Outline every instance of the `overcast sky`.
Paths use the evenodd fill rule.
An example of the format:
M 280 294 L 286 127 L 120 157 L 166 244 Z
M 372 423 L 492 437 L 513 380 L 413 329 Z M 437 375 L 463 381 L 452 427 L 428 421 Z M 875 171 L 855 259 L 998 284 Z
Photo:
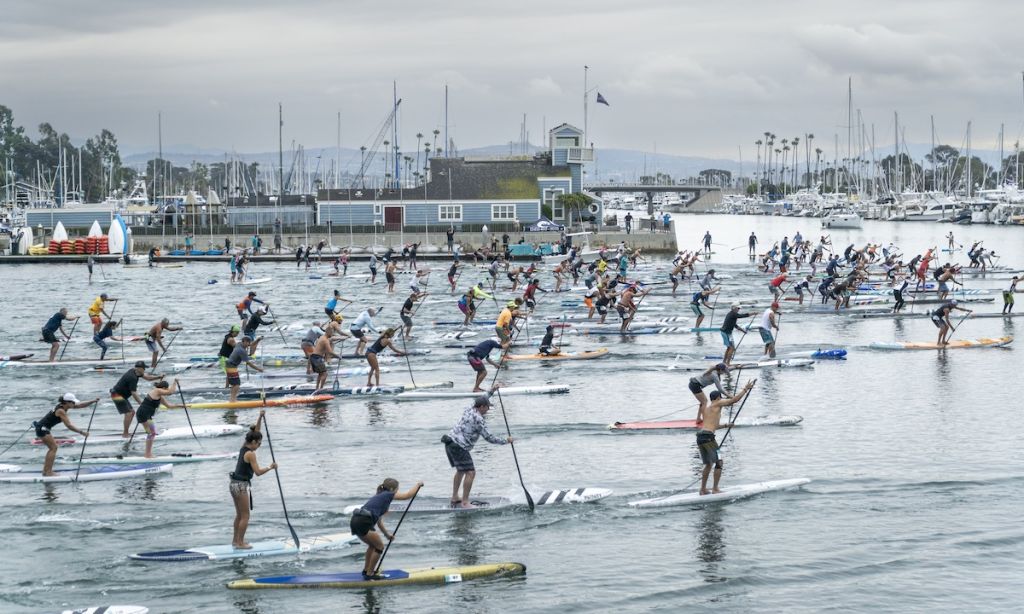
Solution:
M 893 110 L 898 111 L 909 142 L 929 142 L 929 116 L 934 114 L 939 140 L 960 146 L 970 119 L 975 147 L 995 145 L 1000 124 L 1005 122 L 1008 147 L 1020 137 L 1024 120 L 1022 93 L 1024 3 L 1018 0 L 975 2 L 969 0 L 802 2 L 656 0 L 560 2 L 290 0 L 139 2 L 135 0 L 6 0 L 0 8 L 0 103 L 13 108 L 17 122 L 33 129 L 44 120 L 77 138 L 110 128 L 127 149 L 155 148 L 157 112 L 162 110 L 164 143 L 252 152 L 277 148 L 277 102 L 285 104 L 285 146 L 293 140 L 310 147 L 334 145 L 337 113 L 342 112 L 342 144 L 353 148 L 370 141 L 390 108 L 393 80 L 399 85 L 402 149 L 415 149 L 415 133 L 443 129 L 443 89 L 448 83 L 450 133 L 461 148 L 517 141 L 524 112 L 533 142 L 541 142 L 542 127 L 567 121 L 583 127 L 583 65 L 590 65 L 590 81 L 612 106 L 590 106 L 590 139 L 597 146 L 723 157 L 753 159 L 755 138 L 769 130 L 780 138 L 816 134 L 815 142 L 831 153 L 834 133 L 846 134 L 847 77 L 853 77 L 854 105 L 875 128 L 878 146 L 893 143 Z

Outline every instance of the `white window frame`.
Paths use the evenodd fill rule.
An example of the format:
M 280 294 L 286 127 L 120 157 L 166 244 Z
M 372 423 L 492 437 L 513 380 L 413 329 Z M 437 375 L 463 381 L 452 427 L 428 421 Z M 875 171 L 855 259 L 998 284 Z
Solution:
M 564 208 L 558 201 L 558 197 L 565 194 L 565 188 L 545 188 L 543 194 L 542 205 L 549 205 L 552 213 L 552 220 L 563 219 L 565 215 Z
M 439 222 L 463 222 L 463 204 L 446 204 L 438 204 L 437 218 Z
M 374 204 L 373 211 L 374 216 L 378 217 L 382 215 L 382 211 L 383 205 L 379 204 Z
M 516 207 L 516 203 L 500 203 L 491 205 L 491 221 L 515 221 L 517 218 Z M 509 212 L 508 215 L 498 215 L 499 210 Z
M 569 136 L 555 136 L 555 147 L 563 148 L 576 147 L 580 147 L 580 137 L 575 135 Z

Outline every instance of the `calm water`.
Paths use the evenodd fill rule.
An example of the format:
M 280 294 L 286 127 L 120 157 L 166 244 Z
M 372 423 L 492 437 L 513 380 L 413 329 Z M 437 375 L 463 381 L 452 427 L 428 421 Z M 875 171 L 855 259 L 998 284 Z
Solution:
M 150 564 L 127 561 L 129 553 L 230 542 L 233 511 L 227 492 L 228 462 L 176 466 L 172 475 L 153 479 L 73 485 L 0 485 L 6 553 L 0 560 L 0 611 L 58 611 L 64 607 L 124 603 L 146 604 L 155 612 L 415 611 L 530 612 L 697 610 L 737 611 L 906 610 L 1017 610 L 1024 532 L 1017 519 L 1024 500 L 1019 349 L 931 352 L 878 352 L 862 347 L 873 341 L 934 340 L 935 328 L 926 320 L 887 321 L 789 315 L 784 317 L 779 351 L 839 345 L 851 349 L 848 361 L 817 363 L 813 369 L 764 371 L 744 414 L 798 414 L 805 418 L 799 427 L 737 429 L 724 450 L 726 484 L 796 477 L 813 479 L 805 488 L 702 509 L 632 510 L 626 501 L 671 492 L 691 482 L 699 468 L 692 433 L 610 434 L 609 422 L 695 415 L 684 372 L 664 370 L 672 362 L 692 364 L 721 349 L 717 334 L 614 338 L 565 336 L 574 350 L 610 346 L 613 356 L 594 362 L 515 366 L 499 378 L 509 384 L 564 383 L 573 386 L 570 396 L 506 398 L 505 405 L 526 483 L 535 494 L 551 488 L 591 486 L 613 488 L 616 495 L 595 504 L 450 517 L 408 516 L 387 559 L 389 568 L 518 561 L 528 565 L 528 575 L 436 587 L 341 591 L 227 591 L 223 584 L 242 577 L 359 570 L 363 549 L 355 547 L 291 558 L 228 562 Z M 343 506 L 364 501 L 383 477 L 427 482 L 423 495 L 447 497 L 452 477 L 439 440 L 465 407 L 462 401 L 398 403 L 382 398 L 337 400 L 324 407 L 270 410 L 270 426 L 292 522 L 300 536 L 348 529 Z M 164 315 L 187 325 L 167 361 L 215 352 L 245 289 L 226 284 L 226 264 L 156 271 L 105 267 L 107 282 L 87 286 L 84 266 L 6 266 L 0 353 L 46 349 L 36 341 L 41 323 L 62 304 L 81 314 L 101 290 L 118 297 L 128 332 L 139 334 Z M 742 246 L 753 229 L 764 242 L 796 232 L 818 237 L 817 219 L 676 215 L 682 244 L 695 246 L 708 228 L 718 244 L 715 267 L 734 276 L 723 297 L 765 297 L 763 277 L 749 273 Z M 103 396 L 119 375 L 68 370 L 1 370 L 0 440 L 6 445 L 68 390 L 83 398 Z M 383 298 L 383 284 L 368 288 L 363 279 L 314 280 L 289 265 L 256 265 L 253 274 L 275 278 L 257 289 L 284 322 L 317 320 L 333 287 L 366 305 L 386 304 L 381 322 L 395 321 L 400 298 Z M 434 351 L 411 362 L 417 382 L 451 380 L 468 389 L 473 376 L 460 351 L 442 349 L 430 320 L 456 318 L 454 299 L 439 295 L 419 311 L 421 345 Z M 835 244 L 894 241 L 912 253 L 942 242 L 948 225 L 867 223 L 862 230 L 831 232 Z M 474 453 L 479 471 L 474 493 L 522 497 L 510 449 L 482 442 Z M 255 509 L 247 537 L 252 540 L 288 535 L 271 474 L 254 480 Z M 1024 228 L 956 227 L 959 239 L 982 238 L 1010 264 L 1024 265 Z M 969 321 L 959 335 L 973 337 L 1015 334 L 1024 321 Z M 252 422 L 256 411 L 221 412 L 193 411 L 194 423 Z M 651 318 L 688 312 L 682 292 L 677 302 L 651 295 Z M 19 444 L 1 462 L 40 465 L 43 450 Z M 118 430 L 120 418 L 108 401 L 96 413 L 93 432 Z M 202 451 L 237 451 L 239 438 L 204 439 Z M 267 352 L 297 353 L 297 343 L 267 334 Z M 157 443 L 161 453 L 200 451 L 194 440 Z M 164 411 L 156 416 L 159 427 L 186 425 L 183 413 Z M 403 363 L 394 363 L 383 383 L 409 382 Z M 75 342 L 66 357 L 94 357 L 93 346 Z M 183 375 L 185 390 L 214 381 L 206 375 Z M 561 315 L 560 300 L 544 295 L 542 313 Z M 967 281 L 971 287 L 998 288 L 1005 280 Z M 489 418 L 493 431 L 504 430 L 497 407 Z M 115 453 L 118 447 L 95 445 L 87 453 Z M 89 410 L 77 410 L 72 419 L 84 427 Z M 444 269 L 438 267 L 432 286 L 441 286 Z M 266 445 L 259 452 L 261 464 L 270 463 Z M 655 281 L 664 275 L 652 269 L 643 276 Z M 753 338 L 739 352 L 754 354 Z

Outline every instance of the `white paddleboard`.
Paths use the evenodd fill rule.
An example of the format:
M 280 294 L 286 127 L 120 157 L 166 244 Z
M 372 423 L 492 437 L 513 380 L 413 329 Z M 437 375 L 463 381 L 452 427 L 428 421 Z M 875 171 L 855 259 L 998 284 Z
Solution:
M 60 614 L 148 614 L 150 609 L 144 606 L 130 605 L 109 605 L 107 606 L 98 606 L 69 610 L 65 610 Z
M 94 220 L 93 224 L 91 226 L 87 236 L 91 238 L 98 238 L 103 236 L 103 232 L 98 220 Z
M 245 281 L 240 284 L 242 285 L 257 285 L 266 283 L 272 281 L 272 277 L 266 277 L 264 278 L 250 279 Z
M 811 482 L 810 478 L 779 480 L 732 486 L 723 487 L 720 493 L 701 496 L 698 491 L 691 491 L 667 496 L 628 502 L 629 506 L 638 508 L 687 506 L 697 506 L 712 503 L 718 503 L 729 502 L 767 492 L 779 490 L 793 489 Z
M 43 476 L 41 472 L 36 471 L 28 472 L 24 471 L 16 472 L 0 473 L 0 483 L 32 483 L 85 482 L 132 478 L 172 472 L 173 465 L 169 464 L 158 465 L 154 464 L 138 464 L 123 466 L 98 466 L 82 467 L 80 471 L 75 468 L 64 468 L 55 471 L 56 475 L 52 476 Z
M 416 504 L 409 508 L 409 513 L 459 513 L 485 511 L 506 508 L 513 506 L 526 506 L 525 497 L 517 499 L 497 496 L 472 497 L 470 502 L 474 507 L 468 508 L 452 507 L 448 500 L 435 498 L 417 499 Z M 600 500 L 612 496 L 613 490 L 604 488 L 576 488 L 548 491 L 538 494 L 531 493 L 536 506 L 586 503 Z M 401 513 L 406 510 L 406 504 L 396 500 L 390 507 L 390 511 Z M 344 508 L 344 514 L 349 515 L 361 506 L 353 505 Z
M 477 392 L 469 392 L 449 390 L 440 390 L 436 391 L 417 391 L 403 392 L 393 397 L 398 400 L 458 399 L 465 398 L 473 398 L 487 393 Z M 571 390 L 568 386 L 556 385 L 542 385 L 540 386 L 503 387 L 500 390 L 502 396 L 511 396 L 541 394 L 558 394 L 567 393 Z M 492 402 L 497 401 L 497 395 L 492 395 Z
M 99 359 L 73 359 L 61 360 L 53 362 L 32 360 L 0 361 L 0 368 L 15 367 L 46 367 L 51 368 L 83 366 L 130 365 L 137 361 L 141 360 L 147 362 L 147 365 L 151 360 L 151 355 L 146 357 L 132 358 L 127 358 L 123 361 L 119 358 L 101 360 Z
M 53 230 L 52 236 L 52 240 L 58 242 L 63 242 L 69 240 L 69 236 L 62 222 L 58 221 Z
M 139 553 L 130 555 L 131 559 L 137 560 L 163 562 L 171 562 L 236 559 L 300 554 L 360 543 L 359 538 L 349 532 L 300 538 L 299 548 L 296 548 L 292 539 L 281 539 L 252 542 L 252 549 L 237 549 L 229 544 L 174 550 L 167 550 Z
M 83 465 L 125 465 L 151 463 L 160 464 L 178 464 L 233 459 L 237 458 L 237 453 L 190 454 L 179 453 L 168 455 L 158 455 L 148 459 L 143 456 L 119 456 L 97 457 L 84 457 L 81 461 Z M 78 462 L 78 458 L 67 458 L 62 461 L 72 465 Z
M 216 437 L 239 434 L 247 430 L 244 426 L 225 424 L 223 425 L 195 425 L 194 429 L 196 437 Z M 158 440 L 192 439 L 192 431 L 188 426 L 169 428 L 160 432 L 154 439 Z M 127 442 L 129 438 L 123 438 L 120 433 L 112 435 L 90 435 L 89 444 L 102 443 L 118 443 Z M 69 445 L 81 443 L 85 438 L 76 436 L 74 437 L 55 437 L 57 445 Z M 141 437 L 137 434 L 132 443 L 143 443 L 145 439 L 145 433 Z M 35 445 L 41 445 L 41 440 L 34 439 L 29 442 Z

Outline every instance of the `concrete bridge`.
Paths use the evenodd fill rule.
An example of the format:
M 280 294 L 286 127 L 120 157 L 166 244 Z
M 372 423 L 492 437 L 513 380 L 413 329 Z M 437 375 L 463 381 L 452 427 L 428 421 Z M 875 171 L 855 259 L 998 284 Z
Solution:
M 654 212 L 653 197 L 655 193 L 663 194 L 668 193 L 674 193 L 686 196 L 682 205 L 677 207 L 670 207 L 669 210 L 675 212 L 702 212 L 721 202 L 722 198 L 721 188 L 717 186 L 674 184 L 638 184 L 610 183 L 584 185 L 584 191 L 600 197 L 605 193 L 644 193 L 647 205 L 647 213 L 651 216 Z

